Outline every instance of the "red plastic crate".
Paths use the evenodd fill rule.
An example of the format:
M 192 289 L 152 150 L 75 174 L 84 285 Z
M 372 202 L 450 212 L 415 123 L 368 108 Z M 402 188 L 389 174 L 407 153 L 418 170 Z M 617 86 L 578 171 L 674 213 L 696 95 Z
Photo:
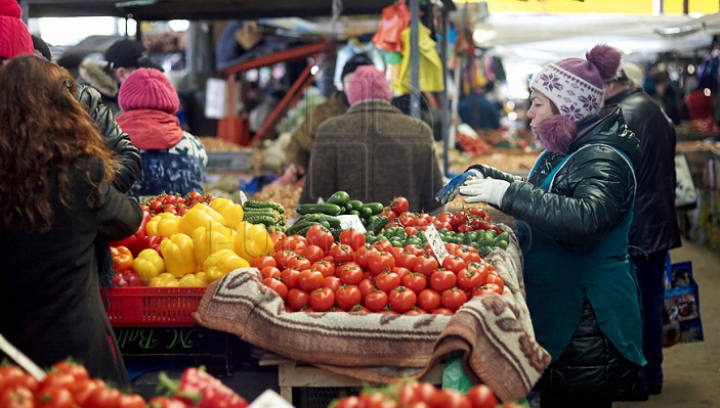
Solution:
M 113 327 L 187 327 L 198 326 L 192 315 L 196 311 L 206 288 L 173 287 L 123 287 L 109 289 L 103 292 L 105 308 L 110 322 Z

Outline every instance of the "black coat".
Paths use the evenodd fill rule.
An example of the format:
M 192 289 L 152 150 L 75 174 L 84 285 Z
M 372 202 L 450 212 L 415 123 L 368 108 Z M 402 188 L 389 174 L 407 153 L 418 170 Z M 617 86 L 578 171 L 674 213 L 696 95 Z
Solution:
M 676 216 L 675 198 L 676 175 L 674 162 L 676 139 L 675 128 L 656 102 L 640 88 L 626 90 L 608 99 L 606 104 L 620 104 L 629 129 L 633 131 L 641 143 L 641 157 L 635 168 L 638 183 L 633 221 L 630 236 L 630 245 L 636 246 L 649 254 L 676 248 L 681 246 L 680 234 Z M 640 255 L 640 252 L 631 248 L 631 255 Z
M 0 329 L 0 333 L 42 367 L 47 367 L 70 356 L 86 365 L 92 377 L 98 377 L 118 385 L 127 385 L 128 381 L 121 355 L 117 352 L 117 362 L 109 340 L 113 335 L 100 296 L 95 245 L 96 240 L 115 241 L 129 236 L 136 232 L 142 219 L 142 213 L 137 203 L 115 189 L 103 180 L 104 168 L 99 158 L 79 161 L 78 166 L 68 172 L 73 200 L 72 208 L 68 208 L 60 203 L 57 190 L 57 177 L 48 197 L 54 213 L 54 220 L 50 230 L 46 233 L 0 230 Z M 97 183 L 96 187 L 88 182 L 88 177 Z
M 116 152 L 120 160 L 120 164 L 116 172 L 113 186 L 120 191 L 124 193 L 128 191 L 140 175 L 142 165 L 140 152 L 131 142 L 128 134 L 124 133 L 116 122 L 113 114 L 109 108 L 103 104 L 102 96 L 98 91 L 86 85 L 81 84 L 77 84 L 76 98 L 97 125 L 100 132 L 106 139 L 110 148 Z

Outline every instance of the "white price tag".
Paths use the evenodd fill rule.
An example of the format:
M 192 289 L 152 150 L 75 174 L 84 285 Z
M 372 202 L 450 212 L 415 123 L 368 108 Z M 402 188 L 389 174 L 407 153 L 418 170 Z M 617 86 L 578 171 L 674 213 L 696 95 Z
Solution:
M 279 395 L 272 390 L 268 389 L 259 396 L 250 404 L 248 408 L 294 408 L 294 406 L 289 403 Z
M 340 215 L 336 217 L 340 220 L 340 224 L 341 228 L 346 230 L 350 229 L 364 233 L 366 232 L 366 229 L 357 215 Z
M 322 197 L 319 197 L 317 201 L 317 204 L 321 204 L 325 203 L 325 202 Z
M 427 228 L 424 233 L 429 243 L 434 255 L 441 266 L 443 261 L 449 254 L 442 240 L 440 235 L 434 225 L 429 224 Z
M 246 195 L 243 191 L 239 191 L 240 201 L 243 207 L 248 200 L 248 199 Z

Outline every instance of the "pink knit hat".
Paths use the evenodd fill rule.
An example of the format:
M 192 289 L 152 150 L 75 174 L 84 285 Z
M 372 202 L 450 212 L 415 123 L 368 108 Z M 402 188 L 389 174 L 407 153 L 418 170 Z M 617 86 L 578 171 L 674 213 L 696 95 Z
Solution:
M 152 68 L 139 68 L 132 72 L 122 84 L 119 91 L 118 98 L 119 107 L 124 111 L 140 109 L 151 109 L 158 110 L 173 114 L 179 109 L 179 98 L 171 82 L 164 76 L 162 72 Z
M 9 59 L 19 55 L 26 54 L 32 55 L 34 52 L 33 43 L 29 32 L 26 26 L 21 20 L 21 8 L 16 0 L 0 0 L 0 57 Z
M 570 58 L 545 66 L 534 78 L 530 87 L 540 92 L 552 101 L 557 107 L 561 115 L 577 123 L 585 117 L 597 114 L 602 103 L 604 91 L 604 82 L 617 76 L 622 56 L 617 50 L 606 45 L 597 45 L 586 54 L 586 59 L 578 58 Z
M 346 93 L 350 106 L 366 100 L 384 100 L 389 102 L 392 97 L 389 87 L 384 74 L 373 66 L 360 66 L 353 74 Z

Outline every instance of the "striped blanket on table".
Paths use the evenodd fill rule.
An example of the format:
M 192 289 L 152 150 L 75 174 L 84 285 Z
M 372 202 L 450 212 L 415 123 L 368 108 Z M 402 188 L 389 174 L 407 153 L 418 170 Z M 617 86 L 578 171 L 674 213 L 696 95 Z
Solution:
M 522 279 L 522 257 L 514 240 L 506 251 L 496 250 L 486 258 L 494 265 L 505 281 L 506 287 L 503 295 L 489 295 L 472 299 L 452 316 L 436 315 L 396 315 L 333 313 L 287 313 L 279 296 L 261 283 L 262 277 L 256 268 L 241 269 L 210 285 L 201 302 L 195 318 L 202 326 L 234 334 L 254 345 L 290 359 L 308 363 L 338 373 L 373 383 L 385 383 L 404 376 L 420 377 L 443 360 L 448 353 L 461 351 L 465 373 L 474 381 L 485 383 L 504 401 L 522 400 L 539 379 L 550 360 L 550 356 L 536 341 L 525 300 Z

